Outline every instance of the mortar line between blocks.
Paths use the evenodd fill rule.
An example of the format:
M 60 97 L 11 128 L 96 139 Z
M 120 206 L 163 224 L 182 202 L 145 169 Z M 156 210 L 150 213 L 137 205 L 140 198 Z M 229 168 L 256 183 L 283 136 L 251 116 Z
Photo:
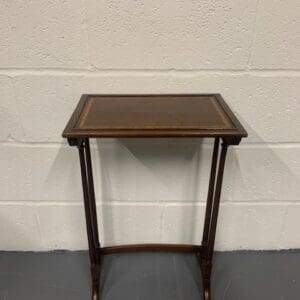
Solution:
M 138 207 L 149 206 L 153 206 L 165 208 L 172 207 L 182 207 L 203 206 L 207 205 L 205 201 L 200 201 L 196 202 L 190 201 L 183 202 L 185 201 L 167 201 L 163 202 L 151 201 L 114 201 L 110 202 L 106 201 L 103 202 L 97 201 L 97 207 L 106 206 L 133 206 Z M 83 201 L 52 201 L 20 200 L 10 200 L 6 201 L 0 200 L 0 206 L 17 206 L 15 205 L 24 206 L 67 206 L 83 206 Z M 279 201 L 274 200 L 266 201 L 226 201 L 221 202 L 221 206 L 279 206 L 300 205 L 300 198 L 299 200 Z
M 249 68 L 246 65 L 245 68 L 237 69 L 97 69 L 93 67 L 84 69 L 68 68 L 50 68 L 45 67 L 39 68 L 0 68 L 0 75 L 15 77 L 13 76 L 17 76 L 51 76 L 99 76 L 145 76 L 145 77 L 154 75 L 159 76 L 177 76 L 212 75 L 230 75 L 234 76 L 238 75 L 261 76 L 300 76 L 300 69 L 269 69 Z

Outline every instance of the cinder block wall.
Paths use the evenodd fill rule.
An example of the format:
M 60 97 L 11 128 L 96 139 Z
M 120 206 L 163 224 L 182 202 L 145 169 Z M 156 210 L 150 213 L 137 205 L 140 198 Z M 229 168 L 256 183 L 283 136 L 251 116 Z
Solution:
M 82 93 L 221 93 L 245 125 L 250 135 L 239 147 L 230 149 L 226 171 L 216 246 L 219 250 L 300 248 L 300 200 L 300 46 L 299 1 L 212 0 L 154 1 L 39 0 L 35 1 L 1 1 L 0 6 L 0 190 L 0 250 L 15 250 L 83 249 L 87 247 L 77 151 L 67 146 L 60 136 L 65 124 Z M 116 140 L 108 139 L 92 144 L 93 150 L 101 239 L 105 245 L 112 244 L 142 242 L 161 242 L 196 243 L 201 240 L 201 234 L 211 146 L 208 141 L 186 139 L 144 140 Z

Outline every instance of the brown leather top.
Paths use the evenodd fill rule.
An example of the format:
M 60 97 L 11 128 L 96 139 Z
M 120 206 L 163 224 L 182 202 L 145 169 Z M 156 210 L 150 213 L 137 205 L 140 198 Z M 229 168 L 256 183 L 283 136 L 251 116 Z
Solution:
M 153 137 L 182 136 L 197 136 L 201 137 L 218 136 L 245 137 L 247 134 L 245 130 L 234 115 L 220 95 L 214 94 L 207 95 L 83 95 L 76 108 L 66 128 L 63 133 L 64 137 L 72 138 L 81 137 Z

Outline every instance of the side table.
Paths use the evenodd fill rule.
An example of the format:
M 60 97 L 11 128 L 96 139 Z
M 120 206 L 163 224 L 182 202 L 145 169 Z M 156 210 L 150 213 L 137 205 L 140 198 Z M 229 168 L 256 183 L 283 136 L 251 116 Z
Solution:
M 101 261 L 102 255 L 113 253 L 147 251 L 186 252 L 193 252 L 197 256 L 202 273 L 203 295 L 205 300 L 211 300 L 210 283 L 211 279 L 212 263 L 224 167 L 228 145 L 238 145 L 243 137 L 247 137 L 247 133 L 223 99 L 220 94 L 189 94 L 185 95 L 83 95 L 71 117 L 63 133 L 63 137 L 67 139 L 70 146 L 77 146 L 79 151 L 88 241 L 92 282 L 92 300 L 100 299 L 99 288 Z M 213 138 L 214 142 L 206 208 L 202 241 L 201 245 L 160 244 L 124 245 L 108 247 L 101 247 L 99 241 L 96 207 L 89 138 L 131 138 L 161 138 L 174 137 Z M 219 152 L 220 139 L 223 143 Z

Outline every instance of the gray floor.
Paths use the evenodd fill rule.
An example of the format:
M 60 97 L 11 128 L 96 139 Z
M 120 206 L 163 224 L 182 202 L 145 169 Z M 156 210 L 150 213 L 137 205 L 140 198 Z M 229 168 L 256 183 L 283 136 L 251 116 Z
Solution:
M 140 253 L 138 254 L 117 254 L 106 256 L 104 261 L 102 279 L 102 300 L 188 300 L 201 299 L 200 273 L 194 255 L 189 254 Z M 35 300 L 69 300 L 67 299 L 78 300 L 90 299 L 88 259 L 87 253 L 83 252 L 20 253 L 10 252 L 0 252 L 0 300 L 22 300 L 26 299 Z M 213 290 L 214 300 L 300 300 L 300 251 L 285 251 L 283 252 L 233 252 L 216 254 L 213 276 Z

